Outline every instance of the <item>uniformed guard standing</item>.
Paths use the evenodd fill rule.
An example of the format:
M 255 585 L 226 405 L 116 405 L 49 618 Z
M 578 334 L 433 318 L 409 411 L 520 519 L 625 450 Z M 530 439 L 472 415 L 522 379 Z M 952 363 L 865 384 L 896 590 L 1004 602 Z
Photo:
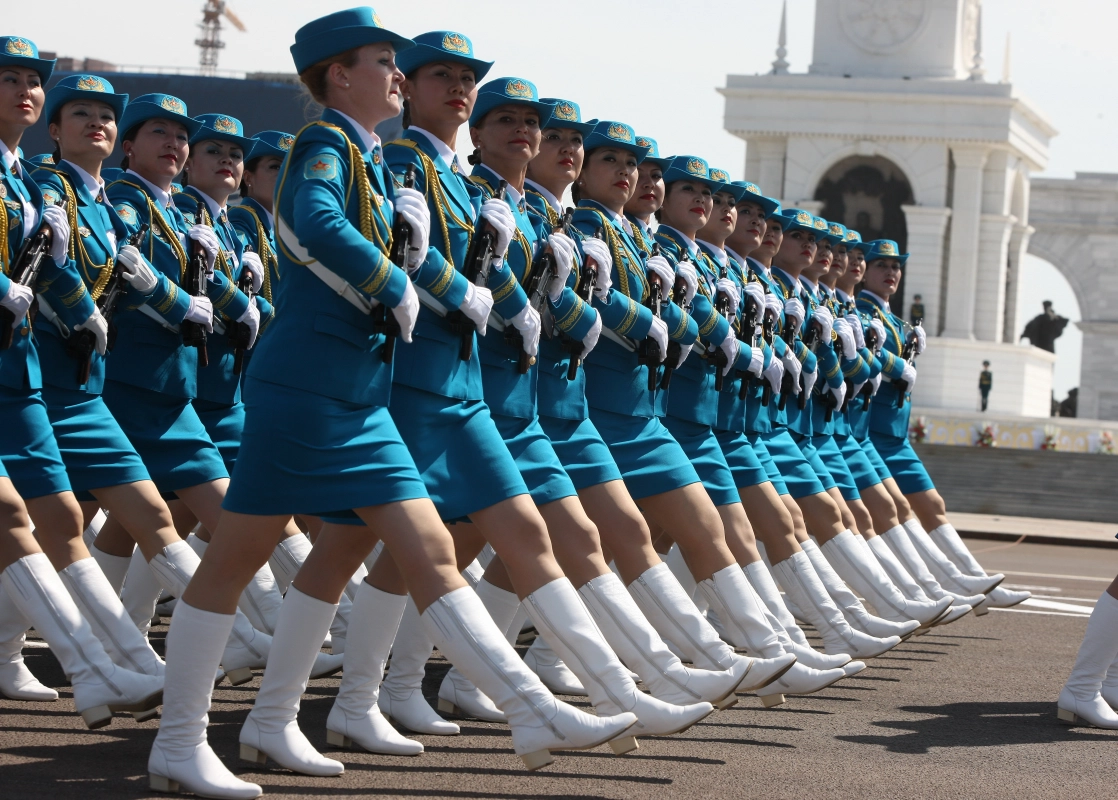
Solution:
M 980 411 L 984 412 L 987 410 L 989 394 L 992 387 L 992 373 L 990 370 L 990 363 L 987 359 L 982 362 L 983 369 L 980 374 L 978 385 L 980 396 Z

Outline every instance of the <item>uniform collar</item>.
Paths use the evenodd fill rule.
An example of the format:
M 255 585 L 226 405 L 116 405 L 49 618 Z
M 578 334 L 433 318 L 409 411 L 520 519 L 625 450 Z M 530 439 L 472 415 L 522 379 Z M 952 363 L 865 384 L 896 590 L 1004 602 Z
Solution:
M 790 287 L 794 287 L 798 285 L 798 281 L 786 272 L 780 268 L 773 266 L 770 274 L 779 273 L 780 276 L 783 276 L 781 280 Z
M 0 162 L 2 162 L 4 171 L 10 174 L 14 164 L 17 175 L 21 178 L 23 177 L 22 170 L 22 166 L 16 153 L 12 152 L 2 140 L 0 140 Z
M 414 132 L 422 135 L 427 139 L 448 168 L 453 167 L 457 160 L 455 152 L 444 142 L 436 136 L 422 128 L 415 126 L 411 126 L 407 129 L 409 133 Z
M 327 108 L 329 112 L 342 118 L 350 126 L 360 139 L 363 146 L 362 153 L 371 152 L 377 147 L 381 146 L 381 141 L 375 132 L 371 132 L 367 130 L 359 123 L 349 116 L 335 108 Z
M 145 185 L 161 207 L 165 209 L 173 206 L 173 195 L 169 192 L 162 189 L 149 181 L 141 175 L 130 169 L 125 172 L 137 178 Z
M 240 203 L 240 206 L 253 210 L 257 215 L 266 219 L 267 225 L 269 230 L 274 229 L 274 215 L 268 211 L 257 201 L 251 198 L 243 198 Z
M 810 294 L 818 296 L 820 291 L 819 284 L 811 281 L 807 278 L 801 275 L 799 280 L 801 284 Z
M 555 212 L 562 214 L 563 210 L 560 200 L 553 195 L 548 189 L 529 178 L 525 178 L 526 188 L 530 188 L 541 195 Z
M 64 159 L 62 163 L 66 164 L 73 173 L 80 178 L 92 198 L 96 201 L 99 199 L 103 202 L 109 202 L 106 193 L 105 184 L 103 180 L 96 178 L 79 166 L 74 163 Z
M 672 227 L 662 223 L 657 230 L 658 233 L 664 232 L 670 236 L 673 235 L 684 244 L 687 249 L 689 257 L 693 260 L 696 260 L 697 250 L 697 246 L 696 242 Z
M 627 216 L 617 213 L 594 200 L 587 199 L 584 203 L 589 203 L 592 209 L 599 211 L 612 221 L 618 224 L 625 232 L 631 236 L 633 231 L 632 224 Z M 586 207 L 581 202 L 579 207 Z
M 719 265 L 726 265 L 728 256 L 727 251 L 728 250 L 701 239 L 697 242 L 705 246 L 714 256 Z
M 849 303 L 851 297 L 842 290 L 836 287 L 834 291 L 838 298 L 844 303 Z
M 635 224 L 646 239 L 651 239 L 654 235 L 651 225 L 634 216 L 624 215 L 624 219 L 631 225 Z
M 523 195 L 518 191 L 502 176 L 490 167 L 484 164 L 480 164 L 472 171 L 471 175 L 477 174 L 480 177 L 485 178 L 486 176 L 480 173 L 483 171 L 488 173 L 497 179 L 506 181 L 506 198 L 518 209 L 524 211 Z
M 886 301 L 868 289 L 864 289 L 860 292 L 883 310 L 889 310 L 889 305 Z

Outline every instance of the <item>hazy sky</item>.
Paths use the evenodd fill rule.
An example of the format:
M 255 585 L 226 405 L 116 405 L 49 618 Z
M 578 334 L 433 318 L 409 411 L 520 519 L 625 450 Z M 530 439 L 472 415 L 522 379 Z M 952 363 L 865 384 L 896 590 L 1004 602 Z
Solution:
M 568 0 L 564 3 L 515 3 L 504 0 L 415 0 L 376 4 L 384 25 L 406 36 L 433 29 L 455 29 L 472 37 L 479 56 L 497 61 L 490 75 L 514 75 L 534 80 L 543 95 L 568 97 L 580 103 L 585 115 L 620 119 L 660 141 L 662 152 L 695 152 L 740 178 L 744 167 L 744 143 L 722 131 L 723 99 L 714 89 L 725 84 L 726 74 L 768 73 L 774 56 L 782 3 L 751 0 Z M 1118 5 L 1102 0 L 984 0 L 984 50 L 988 80 L 1000 81 L 1007 33 L 1012 34 L 1012 82 L 1061 132 L 1052 144 L 1048 175 L 1069 177 L 1076 171 L 1118 171 L 1118 149 L 1111 147 L 1118 118 L 1118 50 L 1114 45 Z M 48 4 L 9 0 L 4 7 L 3 34 L 31 37 L 41 49 L 128 65 L 196 66 L 196 38 L 202 0 L 141 2 L 54 0 Z M 315 16 L 354 5 L 361 0 L 324 0 L 311 4 L 289 0 L 230 0 L 229 6 L 248 26 L 247 34 L 227 28 L 220 67 L 239 70 L 294 71 L 288 49 L 296 29 Z M 815 0 L 789 0 L 789 59 L 792 72 L 805 72 L 811 60 Z M 1018 329 L 1040 309 L 1036 299 L 1053 299 L 1067 317 L 1079 319 L 1070 290 L 1034 264 L 1027 266 L 1025 279 L 1041 283 L 1022 304 Z M 1078 331 L 1069 329 L 1058 345 L 1057 395 L 1078 383 Z

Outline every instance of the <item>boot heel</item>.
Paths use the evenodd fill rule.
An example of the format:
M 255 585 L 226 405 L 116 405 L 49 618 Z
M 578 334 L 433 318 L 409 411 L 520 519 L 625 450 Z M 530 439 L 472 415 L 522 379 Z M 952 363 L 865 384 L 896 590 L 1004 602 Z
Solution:
M 983 604 L 981 604 L 973 609 L 975 616 L 983 616 L 989 613 L 989 609 Z
M 534 771 L 554 763 L 554 758 L 547 749 L 537 751 L 520 755 L 521 759 L 529 771 Z M 445 702 L 440 700 L 440 706 Z
M 249 745 L 241 743 L 239 753 L 240 759 L 246 761 L 262 765 L 267 763 L 267 755 L 263 752 Z
M 781 693 L 767 695 L 762 697 L 762 703 L 765 708 L 770 708 L 784 704 L 786 701 L 785 695 Z
M 620 737 L 609 741 L 608 743 L 612 751 L 617 755 L 623 755 L 639 748 L 639 743 L 634 735 Z
M 1069 724 L 1079 724 L 1081 721 L 1075 713 L 1058 707 L 1057 714 L 1059 721 Z
M 157 716 L 159 712 L 158 708 L 154 708 L 143 711 L 135 711 L 131 713 L 136 722 L 144 722 Z
M 344 735 L 328 729 L 327 732 L 327 743 L 341 749 L 352 749 L 354 744 L 351 738 Z
M 253 674 L 250 668 L 244 668 L 234 669 L 225 673 L 231 685 L 235 686 L 250 682 L 253 678 Z
M 461 715 L 460 709 L 453 703 L 442 698 L 439 698 L 438 703 L 438 711 L 442 713 L 453 715 Z
M 149 773 L 149 787 L 154 791 L 169 793 L 176 793 L 180 792 L 180 787 L 179 782 L 154 773 Z
M 93 730 L 109 725 L 111 723 L 113 714 L 108 705 L 101 705 L 81 711 L 81 715 L 86 724 L 88 729 Z
M 733 706 L 738 703 L 738 697 L 732 693 L 715 704 L 715 705 L 718 710 L 724 710 Z

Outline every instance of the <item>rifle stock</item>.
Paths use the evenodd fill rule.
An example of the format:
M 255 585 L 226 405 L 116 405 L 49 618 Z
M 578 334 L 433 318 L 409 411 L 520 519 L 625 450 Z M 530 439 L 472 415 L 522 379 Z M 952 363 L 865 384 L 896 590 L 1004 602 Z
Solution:
M 49 256 L 53 235 L 50 226 L 43 220 L 38 228 L 24 243 L 11 265 L 10 276 L 13 283 L 28 287 L 34 290 L 45 258 Z M 11 345 L 14 337 L 14 327 L 18 322 L 13 312 L 5 308 L 0 308 L 0 350 L 8 349 Z M 28 325 L 32 323 L 35 306 L 33 302 L 27 313 Z M 63 200 L 58 206 L 64 210 L 67 201 Z M 0 213 L 7 213 L 5 208 Z
M 385 335 L 381 353 L 383 363 L 391 363 L 394 356 L 395 341 L 401 331 L 398 323 L 388 307 L 382 303 L 373 311 L 374 331 Z M 398 212 L 395 217 L 392 232 L 392 245 L 389 257 L 392 263 L 401 269 L 407 271 L 408 246 L 413 232 L 411 224 Z M 409 164 L 406 170 L 403 183 L 404 188 L 412 189 L 415 185 L 417 174 L 416 165 Z
M 467 279 L 478 288 L 487 286 L 492 261 L 495 255 L 497 236 L 491 225 L 480 218 L 466 253 L 463 270 Z M 467 362 L 472 358 L 476 325 L 460 310 L 456 309 L 447 313 L 446 318 L 460 337 L 460 359 Z M 506 196 L 507 182 L 501 179 L 494 197 L 503 201 Z

